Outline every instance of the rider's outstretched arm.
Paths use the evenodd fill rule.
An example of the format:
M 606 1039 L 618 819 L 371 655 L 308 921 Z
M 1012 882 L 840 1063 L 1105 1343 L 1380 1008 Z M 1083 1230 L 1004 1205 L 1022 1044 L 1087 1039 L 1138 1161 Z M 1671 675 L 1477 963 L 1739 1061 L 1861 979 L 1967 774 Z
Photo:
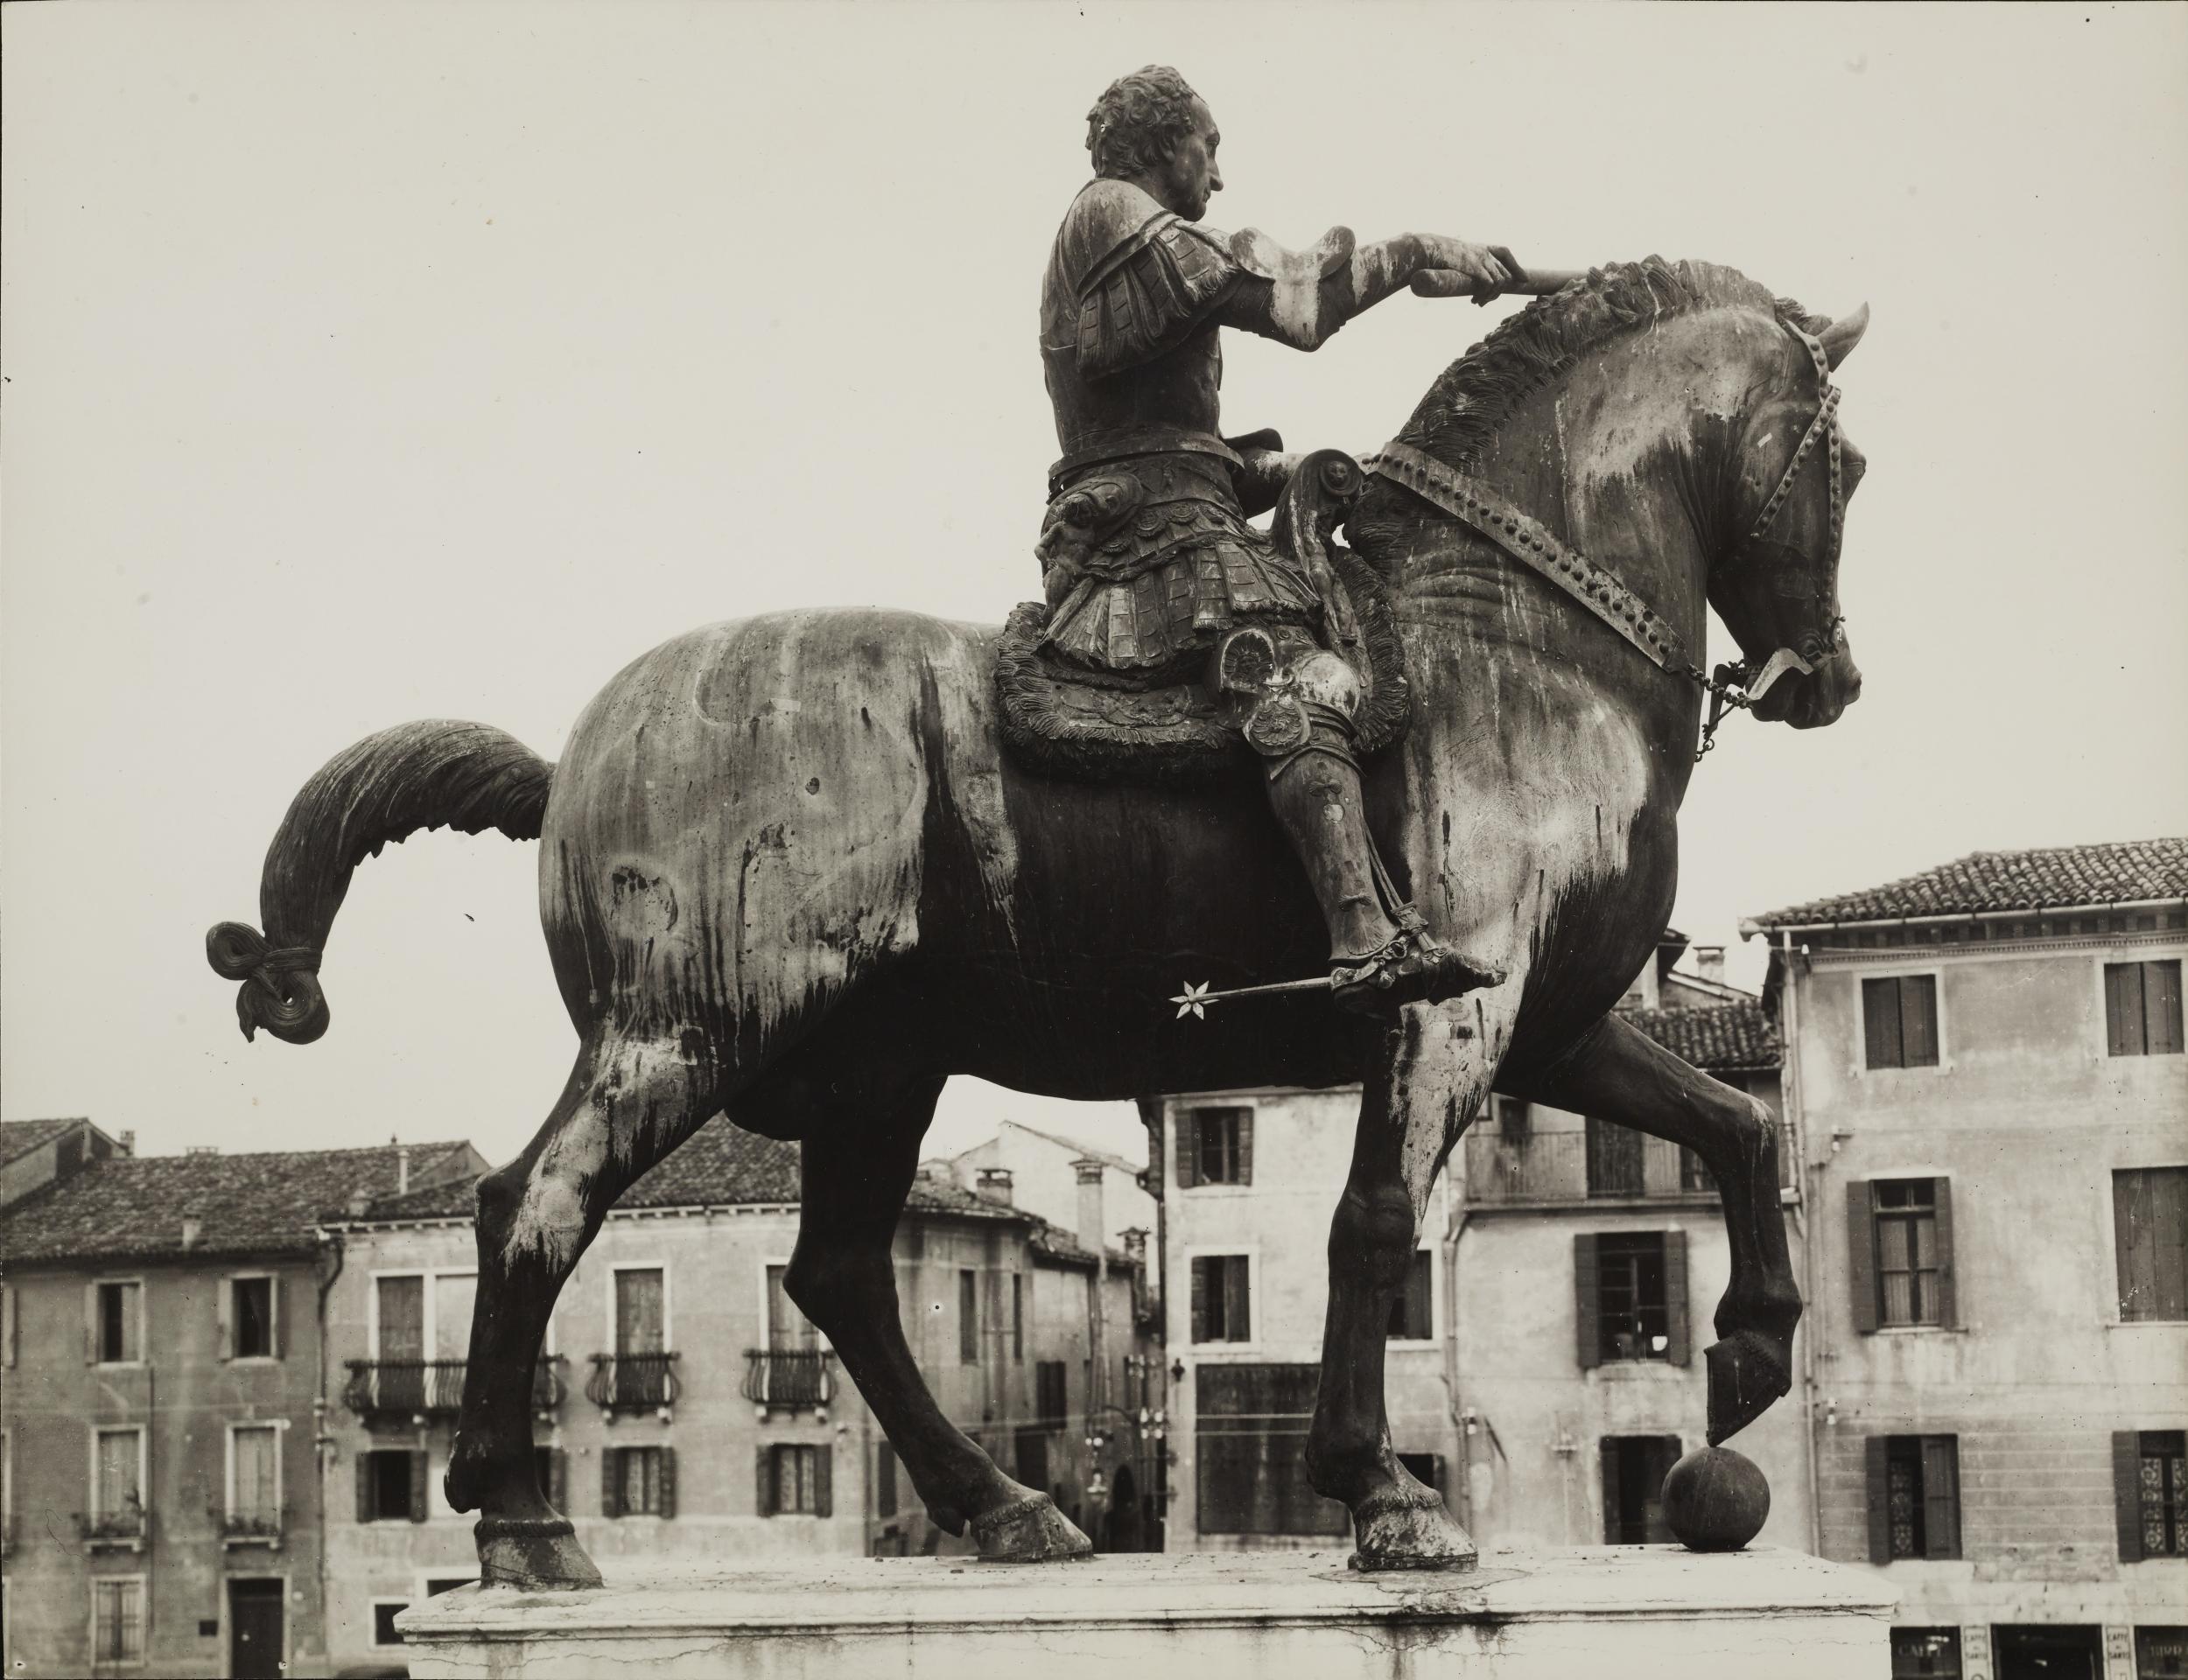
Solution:
M 1409 234 L 1357 246 L 1348 229 L 1334 228 L 1306 253 L 1287 253 L 1254 230 L 1247 229 L 1231 242 L 1231 255 L 1245 271 L 1216 312 L 1222 323 L 1312 352 L 1351 318 L 1406 285 L 1419 274 L 1434 270 L 1453 271 L 1473 282 L 1476 300 L 1487 301 L 1504 284 L 1525 274 L 1508 249 L 1435 234 Z

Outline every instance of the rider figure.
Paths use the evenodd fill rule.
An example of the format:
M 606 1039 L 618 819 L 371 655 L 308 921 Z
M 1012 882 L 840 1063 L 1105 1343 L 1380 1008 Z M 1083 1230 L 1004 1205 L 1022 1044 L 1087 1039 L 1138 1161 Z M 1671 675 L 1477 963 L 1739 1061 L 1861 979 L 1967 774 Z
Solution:
M 1114 81 L 1088 115 L 1095 178 L 1076 196 L 1057 234 L 1042 288 L 1041 348 L 1062 456 L 1050 470 L 1051 504 L 1041 546 L 1051 614 L 1044 640 L 1061 657 L 1099 672 L 1135 678 L 1179 672 L 1238 692 L 1275 669 L 1291 703 L 1246 720 L 1244 735 L 1267 761 L 1270 804 L 1308 873 L 1328 926 L 1337 1001 L 1367 1011 L 1453 996 L 1503 976 L 1440 944 L 1390 887 L 1374 858 L 1351 742 L 1361 687 L 1350 665 L 1331 650 L 1338 604 L 1311 572 L 1247 519 L 1275 504 L 1289 458 L 1267 434 L 1227 443 L 1219 437 L 1220 326 L 1229 325 L 1311 352 L 1350 318 L 1430 270 L 1455 270 L 1474 282 L 1481 302 L 1519 273 L 1508 251 L 1435 235 L 1409 234 L 1356 248 L 1349 231 L 1333 228 L 1311 251 L 1293 256 L 1251 229 L 1234 238 L 1198 225 L 1222 179 L 1211 112 L 1174 69 L 1152 66 Z

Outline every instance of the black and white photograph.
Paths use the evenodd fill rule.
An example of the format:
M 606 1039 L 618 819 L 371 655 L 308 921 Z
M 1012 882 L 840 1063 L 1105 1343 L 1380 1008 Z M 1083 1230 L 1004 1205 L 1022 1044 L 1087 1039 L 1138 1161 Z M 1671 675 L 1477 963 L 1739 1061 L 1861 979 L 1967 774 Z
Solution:
M 0 1665 L 13 1677 L 743 1680 L 2188 1680 L 2188 6 L 971 0 L 8 0 L 0 6 Z

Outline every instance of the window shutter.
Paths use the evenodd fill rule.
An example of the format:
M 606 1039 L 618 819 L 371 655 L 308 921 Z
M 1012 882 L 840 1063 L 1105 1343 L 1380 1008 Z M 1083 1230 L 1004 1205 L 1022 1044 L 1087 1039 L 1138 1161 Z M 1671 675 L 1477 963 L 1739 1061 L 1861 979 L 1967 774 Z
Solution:
M 1939 1323 L 1944 1328 L 1958 1328 L 1956 1270 L 1953 1245 L 1954 1233 L 1952 1182 L 1948 1178 L 1940 1177 L 1932 1180 L 1934 1202 L 1934 1228 L 1938 1264 Z
M 1687 1233 L 1675 1229 L 1664 1235 L 1665 1270 L 1667 1315 L 1667 1359 L 1673 1365 L 1686 1366 L 1690 1360 Z
M 1862 984 L 1865 1039 L 1866 1066 L 1870 1068 L 1895 1068 L 1904 1065 L 1900 1032 L 1900 986 L 1897 978 L 1864 979 Z
M 1868 1180 L 1854 1180 L 1847 1185 L 1848 1237 L 1851 1320 L 1858 1334 L 1875 1334 L 1880 1323 L 1876 1281 L 1872 1186 Z
M 269 1280 L 269 1354 L 277 1360 L 285 1355 L 284 1340 L 286 1330 L 284 1299 L 285 1279 L 277 1274 Z
M 1236 1182 L 1243 1186 L 1250 1186 L 1252 1181 L 1252 1150 L 1254 1115 L 1252 1110 L 1239 1111 L 1237 1116 L 1237 1136 Z
M 1623 1513 L 1620 1508 L 1617 1442 L 1614 1437 L 1603 1437 L 1599 1439 L 1599 1462 L 1602 1511 L 1602 1533 L 1604 1544 L 1618 1544 L 1623 1525 Z
M 548 1485 L 544 1491 L 549 1503 L 558 1513 L 566 1512 L 567 1452 L 563 1448 L 551 1448 L 547 1455 Z
M 1208 1340 L 1207 1289 L 1210 1262 L 1203 1258 L 1195 1258 L 1190 1264 L 1190 1339 L 1196 1343 Z
M 2143 1557 L 2140 1506 L 2140 1438 L 2137 1432 L 2125 1431 L 2112 1433 L 2113 1474 L 2119 1557 L 2121 1562 L 2140 1562 Z
M 84 1303 L 84 1356 L 86 1364 L 96 1364 L 98 1358 L 99 1313 L 98 1286 L 95 1282 L 85 1284 Z
M 2183 1013 L 2180 961 L 2170 960 L 2144 964 L 2145 1034 L 2147 1054 L 2176 1054 L 2183 1053 Z
M 1889 1494 L 1889 1437 L 1871 1435 L 1864 1438 L 1866 1497 L 1869 1558 L 1873 1564 L 1887 1564 L 1891 1560 Z
M 410 1522 L 424 1522 L 429 1516 L 429 1474 L 428 1454 L 424 1449 L 416 1449 L 410 1453 Z
M 218 1279 L 215 1293 L 216 1299 L 217 1359 L 222 1362 L 235 1358 L 235 1278 L 225 1275 Z
M 1904 1067 L 1932 1067 L 1939 1063 L 1937 1007 L 1937 978 L 1932 976 L 1907 976 L 1899 980 L 1901 1011 L 1901 1040 Z
M 663 1519 L 673 1519 L 677 1514 L 677 1469 L 676 1451 L 672 1446 L 659 1447 L 658 1513 Z
M 1176 1166 L 1178 1185 L 1181 1189 L 1193 1187 L 1198 1183 L 1199 1143 L 1197 1111 L 1187 1107 L 1176 1112 Z
M 356 1521 L 361 1524 L 371 1522 L 377 1517 L 374 1499 L 373 1460 L 369 1450 L 360 1450 L 354 1459 L 356 1504 Z
M 761 1516 L 775 1516 L 775 1486 L 772 1449 L 762 1445 L 756 1451 L 756 1513 Z
M 815 1449 L 815 1515 L 824 1518 L 832 1516 L 832 1445 L 824 1442 Z
M 1578 1364 L 1583 1371 L 1599 1365 L 1601 1345 L 1597 1237 L 1592 1234 L 1578 1234 L 1574 1238 Z
M 1224 1262 L 1224 1340 L 1231 1341 L 1250 1341 L 1252 1338 L 1250 1293 L 1250 1262 L 1246 1256 L 1233 1256 Z
M 11 1285 L 0 1285 L 0 1368 L 12 1368 L 15 1363 L 16 1330 L 16 1292 Z
M 2142 1002 L 2140 966 L 2135 964 L 2107 964 L 2104 972 L 2108 1055 L 2115 1057 L 2142 1054 Z
M 2148 1175 L 2150 1222 L 2143 1234 L 2152 1279 L 2151 1306 L 2144 1315 L 2167 1320 L 2188 1319 L 2188 1169 L 2174 1167 L 2151 1170 Z
M 1923 1460 L 1926 1557 L 1937 1559 L 1957 1559 L 1960 1555 L 1956 1438 L 1949 1436 L 1934 1436 L 1923 1438 Z
M 621 1515 L 619 1467 L 619 1449 L 605 1446 L 601 1452 L 602 1516 L 607 1518 L 618 1518 Z

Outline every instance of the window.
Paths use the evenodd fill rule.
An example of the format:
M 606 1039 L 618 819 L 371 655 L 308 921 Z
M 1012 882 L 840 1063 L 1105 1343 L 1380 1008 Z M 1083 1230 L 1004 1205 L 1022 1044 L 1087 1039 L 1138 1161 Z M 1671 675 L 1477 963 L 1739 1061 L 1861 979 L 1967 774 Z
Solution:
M 833 1514 L 831 1488 L 831 1450 L 827 1446 L 779 1444 L 760 1447 L 758 1461 L 758 1502 L 761 1516 L 809 1515 L 825 1517 Z
M 2138 1680 L 2188 1680 L 2188 1627 L 2145 1626 L 2135 1628 L 2135 1673 Z
M 238 1359 L 277 1357 L 276 1294 L 275 1281 L 271 1277 L 239 1277 L 229 1280 L 227 1324 L 228 1355 Z
M 1599 1441 L 1605 1544 L 1659 1544 L 1673 1538 L 1663 1518 L 1661 1492 L 1664 1480 L 1680 1456 L 1680 1441 L 1678 1436 L 1606 1436 Z
M 1035 1384 L 1035 1421 L 1049 1426 L 1062 1426 L 1068 1417 L 1067 1377 L 1065 1362 L 1060 1361 L 1037 1361 L 1034 1367 Z M 1040 1488 L 1046 1484 L 1029 1483 L 1026 1485 Z
M 1394 1300 L 1386 1328 L 1387 1340 L 1432 1340 L 1434 1332 L 1432 1313 L 1432 1277 L 1433 1259 L 1431 1251 L 1424 1249 L 1413 1253 L 1404 1287 Z
M 409 1601 L 399 1600 L 375 1600 L 372 1604 L 373 1625 L 373 1645 L 377 1646 L 396 1646 L 404 1642 L 396 1625 L 396 1618 L 409 1606 Z
M 1895 1627 L 1890 1630 L 1891 1680 L 1960 1680 L 1962 1674 L 1959 1632 L 1956 1628 L 1923 1627 Z
M 1243 1254 L 1193 1256 L 1190 1264 L 1191 1289 L 1191 1339 L 1195 1343 L 1252 1341 L 1250 1256 Z
M 1400 1453 L 1395 1454 L 1400 1465 L 1425 1487 L 1441 1492 L 1441 1462 L 1440 1455 L 1430 1453 Z
M 603 1516 L 613 1518 L 648 1516 L 667 1518 L 676 1516 L 675 1450 L 664 1446 L 610 1447 L 603 1450 Z
M 93 1325 L 94 1360 L 100 1363 L 130 1363 L 142 1360 L 142 1284 L 136 1281 L 103 1282 L 95 1285 Z
M 357 1519 L 361 1523 L 389 1521 L 424 1522 L 427 1515 L 428 1477 L 425 1452 L 413 1449 L 370 1449 L 356 1455 Z
M 765 1267 L 768 1348 L 775 1352 L 812 1352 L 817 1348 L 817 1331 L 787 1294 L 787 1264 L 769 1264 Z
M 1046 1491 L 1048 1486 L 1048 1458 L 1049 1432 L 1044 1426 L 1017 1430 L 1014 1440 L 1014 1478 L 1022 1485 L 1038 1491 Z
M 1200 1531 L 1204 1534 L 1340 1536 L 1350 1533 L 1350 1516 L 1344 1504 L 1321 1497 L 1311 1486 L 1304 1463 L 1304 1450 L 1321 1372 L 1318 1364 L 1224 1364 L 1202 1365 L 1196 1373 L 1196 1463 Z
M 1013 1362 L 1022 1362 L 1024 1358 L 1023 1275 L 1013 1272 L 1011 1278 L 1011 1344 Z
M 2188 1166 L 2114 1172 L 2114 1192 L 2116 1272 L 2121 1320 L 2124 1322 L 2188 1320 Z
M 93 1656 L 95 1662 L 108 1663 L 142 1663 L 145 1656 L 144 1581 L 139 1578 L 95 1578 L 92 1583 L 93 1606 Z
M 2123 1432 L 2114 1434 L 2114 1487 L 2120 1554 L 2122 1561 L 2188 1556 L 2188 1432 Z
M 1688 1146 L 1680 1145 L 1679 1151 L 1681 1192 L 1690 1194 L 1717 1194 L 1717 1186 L 1713 1174 L 1699 1155 Z
M 898 1478 L 898 1461 L 893 1448 L 884 1440 L 877 1445 L 875 1471 L 875 1508 L 877 1516 L 888 1517 L 896 1516 L 899 1507 Z
M 1521 1099 L 1499 1096 L 1491 1098 L 1498 1136 L 1504 1142 L 1516 1145 L 1525 1144 L 1532 1132 L 1531 1106 Z
M 1656 1359 L 1683 1366 L 1689 1359 L 1686 1237 L 1683 1232 L 1609 1232 L 1574 1236 L 1578 1362 L 1583 1369 L 1614 1362 Z
M 536 1446 L 533 1450 L 536 1478 L 539 1490 L 549 1504 L 558 1512 L 567 1512 L 566 1494 L 566 1474 L 567 1455 L 564 1449 L 549 1446 Z
M 1180 1114 L 1178 1162 L 1180 1187 L 1211 1185 L 1252 1185 L 1253 1110 L 1245 1107 L 1188 1109 Z
M 16 1318 L 16 1292 L 11 1285 L 0 1284 L 0 1368 L 13 1368 L 16 1360 L 17 1327 Z
M 958 1306 L 959 1360 L 962 1364 L 978 1364 L 979 1358 L 979 1332 L 977 1273 L 971 1270 L 961 1270 L 958 1274 Z
M 1873 1334 L 1881 1327 L 1953 1326 L 1958 1323 L 1953 1256 L 1953 1209 L 1949 1179 L 1859 1180 L 1848 1185 L 1848 1236 L 1852 1321 L 1858 1334 Z
M 1586 1118 L 1586 1163 L 1588 1194 L 1592 1197 L 1637 1197 L 1645 1194 L 1643 1138 L 1639 1131 L 1592 1116 Z
M 1873 1069 L 1934 1067 L 1939 1062 L 1936 977 L 1928 974 L 1863 979 L 1862 994 L 1867 1068 Z
M 229 1480 L 227 1516 L 230 1530 L 259 1535 L 278 1535 L 281 1526 L 279 1432 L 274 1424 L 232 1424 L 228 1430 Z
M 2180 959 L 2104 965 L 2105 998 L 2108 1053 L 2112 1057 L 2183 1054 L 2183 1014 Z
M 659 1354 L 666 1350 L 665 1278 L 661 1268 L 619 1268 L 614 1274 L 615 1326 L 615 1352 L 619 1358 Z
M 1871 1436 L 1865 1442 L 1869 1550 L 1870 1561 L 1880 1564 L 1905 1559 L 1953 1559 L 1960 1557 L 1959 1480 L 1955 1436 Z
M 103 1528 L 140 1524 L 144 1515 L 144 1436 L 141 1427 L 97 1429 L 94 1439 L 93 1517 Z

